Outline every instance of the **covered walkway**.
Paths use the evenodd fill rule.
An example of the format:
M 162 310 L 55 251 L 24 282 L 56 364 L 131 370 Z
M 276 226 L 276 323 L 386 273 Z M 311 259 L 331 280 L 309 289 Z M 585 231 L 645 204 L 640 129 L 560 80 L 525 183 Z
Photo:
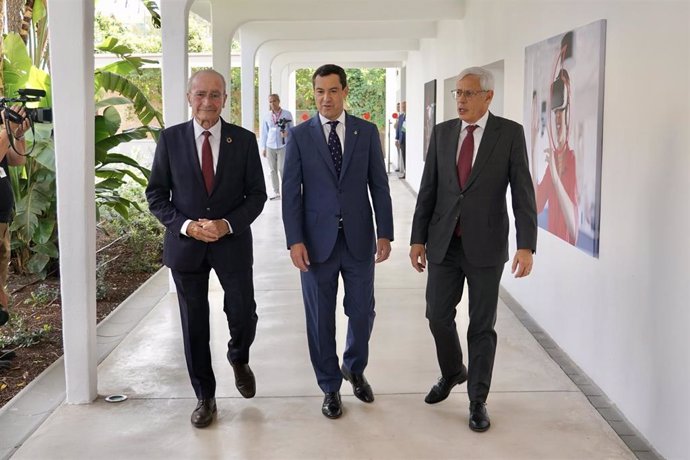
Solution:
M 556 459 L 653 458 L 628 430 L 620 417 L 588 381 L 505 295 L 499 306 L 499 344 L 492 391 L 488 403 L 493 428 L 481 435 L 468 430 L 465 384 L 456 389 L 448 400 L 435 406 L 426 405 L 422 399 L 438 375 L 433 343 L 424 316 L 424 276 L 412 271 L 407 255 L 409 233 L 415 198 L 404 182 L 391 177 L 396 230 L 392 259 L 378 267 L 376 283 L 377 316 L 372 339 L 370 363 L 366 373 L 377 397 L 370 406 L 356 400 L 347 381 L 342 388 L 345 415 L 337 421 L 328 420 L 319 413 L 322 398 L 309 363 L 299 277 L 285 249 L 279 201 L 270 201 L 253 227 L 255 242 L 255 287 L 260 321 L 250 361 L 257 378 L 257 397 L 245 401 L 235 389 L 232 371 L 224 357 L 228 331 L 220 305 L 222 292 L 217 282 L 212 289 L 212 347 L 218 387 L 218 419 L 203 431 L 192 427 L 188 418 L 196 403 L 186 372 L 175 293 L 167 293 L 98 367 L 98 401 L 84 405 L 61 405 L 17 450 L 12 459 L 113 459 L 164 458 L 315 459 L 329 458 L 418 459 L 466 458 Z M 30 414 L 4 411 L 0 425 L 6 427 Z M 127 322 L 131 313 L 122 310 L 110 325 L 115 336 L 118 326 Z M 104 402 L 104 395 L 126 393 L 128 400 L 117 404 Z M 339 316 L 339 345 L 344 342 L 345 316 Z M 466 327 L 467 304 L 461 307 L 461 331 Z M 13 449 L 5 438 L 1 451 L 11 456 Z M 139 294 L 151 300 L 153 293 Z

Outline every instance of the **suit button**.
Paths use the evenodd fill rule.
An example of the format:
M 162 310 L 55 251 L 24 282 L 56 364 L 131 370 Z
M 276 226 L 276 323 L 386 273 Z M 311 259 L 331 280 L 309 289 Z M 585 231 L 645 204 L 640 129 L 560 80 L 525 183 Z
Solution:
M 460 196 L 460 199 L 464 199 L 464 194 L 460 194 L 459 198 Z
M 210 208 L 206 208 L 207 211 L 210 211 Z

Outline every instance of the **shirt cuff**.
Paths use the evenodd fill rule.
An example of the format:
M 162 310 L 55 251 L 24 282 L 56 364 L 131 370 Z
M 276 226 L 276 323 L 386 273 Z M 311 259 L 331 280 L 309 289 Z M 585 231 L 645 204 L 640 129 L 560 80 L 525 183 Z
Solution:
M 223 219 L 225 218 L 221 219 L 227 224 L 228 228 L 228 234 L 233 234 L 233 231 L 231 226 L 227 219 Z
M 180 235 L 181 234 L 185 236 L 189 236 L 187 233 L 187 229 L 190 224 L 193 221 L 189 219 L 185 221 L 181 227 L 180 231 Z

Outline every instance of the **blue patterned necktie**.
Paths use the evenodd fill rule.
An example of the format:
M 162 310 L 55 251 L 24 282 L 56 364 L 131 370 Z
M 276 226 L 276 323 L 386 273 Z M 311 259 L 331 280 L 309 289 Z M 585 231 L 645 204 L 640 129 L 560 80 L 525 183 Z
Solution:
M 336 130 L 336 126 L 338 125 L 339 121 L 331 121 L 327 123 L 331 126 L 330 132 L 328 138 L 328 147 L 331 154 L 335 169 L 339 178 L 342 166 L 342 148 L 340 140 Z

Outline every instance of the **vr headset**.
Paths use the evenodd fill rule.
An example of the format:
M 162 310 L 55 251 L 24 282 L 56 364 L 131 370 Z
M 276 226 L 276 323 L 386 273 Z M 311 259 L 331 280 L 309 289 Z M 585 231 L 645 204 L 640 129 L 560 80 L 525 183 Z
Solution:
M 553 111 L 565 109 L 569 103 L 569 94 L 570 90 L 569 83 L 569 75 L 565 69 L 561 69 L 555 81 L 551 85 L 550 89 L 551 103 L 551 110 Z

